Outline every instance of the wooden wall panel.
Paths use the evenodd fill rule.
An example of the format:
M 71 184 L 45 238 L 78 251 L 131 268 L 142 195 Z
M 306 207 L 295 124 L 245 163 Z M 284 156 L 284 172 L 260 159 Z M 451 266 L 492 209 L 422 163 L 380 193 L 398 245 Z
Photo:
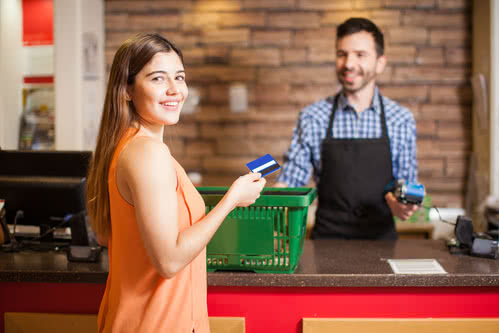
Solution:
M 5 333 L 65 333 L 69 332 L 74 333 L 90 333 L 97 332 L 97 315 L 73 314 L 26 313 L 5 313 Z M 211 333 L 245 333 L 245 318 L 241 317 L 209 317 Z
M 499 330 L 499 319 L 472 318 L 446 319 L 413 319 L 397 318 L 391 319 L 343 318 L 339 319 L 327 318 L 303 318 L 303 333 L 328 333 L 332 332 L 339 333 L 385 333 L 389 332 L 406 333 L 432 333 L 436 332 L 443 333 L 467 333 L 471 332 L 490 333 L 497 333 Z

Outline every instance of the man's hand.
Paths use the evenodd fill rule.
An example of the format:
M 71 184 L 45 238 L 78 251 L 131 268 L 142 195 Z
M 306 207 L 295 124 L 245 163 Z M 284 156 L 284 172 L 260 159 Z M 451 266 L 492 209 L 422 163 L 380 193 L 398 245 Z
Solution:
M 411 217 L 413 213 L 419 209 L 419 205 L 409 204 L 405 204 L 398 202 L 392 192 L 388 192 L 385 196 L 385 199 L 393 215 L 399 218 L 404 221 Z

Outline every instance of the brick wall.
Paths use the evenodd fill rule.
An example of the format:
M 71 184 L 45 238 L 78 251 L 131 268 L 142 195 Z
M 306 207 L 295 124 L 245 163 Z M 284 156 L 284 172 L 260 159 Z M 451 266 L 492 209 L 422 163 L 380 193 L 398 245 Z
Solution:
M 188 85 L 200 90 L 201 104 L 195 114 L 183 116 L 178 126 L 166 128 L 166 138 L 175 156 L 187 171 L 200 171 L 203 177 L 203 185 L 228 185 L 239 175 L 247 172 L 245 163 L 265 153 L 270 153 L 280 161 L 289 144 L 294 123 L 301 108 L 318 99 L 334 93 L 338 85 L 334 69 L 335 27 L 350 16 L 361 16 L 370 18 L 381 27 L 385 34 L 388 62 L 385 72 L 378 80 L 384 94 L 411 109 L 417 121 L 420 180 L 438 206 L 463 207 L 471 142 L 471 105 L 472 95 L 469 77 L 471 72 L 471 6 L 469 0 L 211 0 L 106 0 L 106 61 L 109 68 L 114 52 L 126 38 L 138 32 L 158 31 L 181 47 L 185 55 Z M 249 109 L 247 113 L 234 114 L 229 111 L 228 87 L 235 82 L 246 83 L 249 93 Z

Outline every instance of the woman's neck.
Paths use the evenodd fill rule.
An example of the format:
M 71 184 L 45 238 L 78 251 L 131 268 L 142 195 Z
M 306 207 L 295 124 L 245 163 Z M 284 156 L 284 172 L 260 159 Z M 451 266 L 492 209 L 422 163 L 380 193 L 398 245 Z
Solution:
M 163 141 L 164 130 L 164 126 L 163 126 L 143 124 L 137 126 L 140 134 L 153 138 L 160 140 L 158 141 Z

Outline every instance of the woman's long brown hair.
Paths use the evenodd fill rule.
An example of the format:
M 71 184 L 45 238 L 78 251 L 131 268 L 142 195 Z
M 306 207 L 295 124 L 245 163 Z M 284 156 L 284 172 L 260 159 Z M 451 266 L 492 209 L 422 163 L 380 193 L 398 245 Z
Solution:
M 135 77 L 140 71 L 153 57 L 156 53 L 173 51 L 178 54 L 183 64 L 182 52 L 172 43 L 165 38 L 157 34 L 138 34 L 124 42 L 115 54 L 111 68 L 95 151 L 89 169 L 87 180 L 87 210 L 93 230 L 102 238 L 108 238 L 111 233 L 110 208 L 108 185 L 109 168 L 116 148 L 120 139 L 128 128 L 140 125 L 141 120 L 136 112 L 132 102 L 127 101 L 126 96 L 127 87 L 135 84 Z

